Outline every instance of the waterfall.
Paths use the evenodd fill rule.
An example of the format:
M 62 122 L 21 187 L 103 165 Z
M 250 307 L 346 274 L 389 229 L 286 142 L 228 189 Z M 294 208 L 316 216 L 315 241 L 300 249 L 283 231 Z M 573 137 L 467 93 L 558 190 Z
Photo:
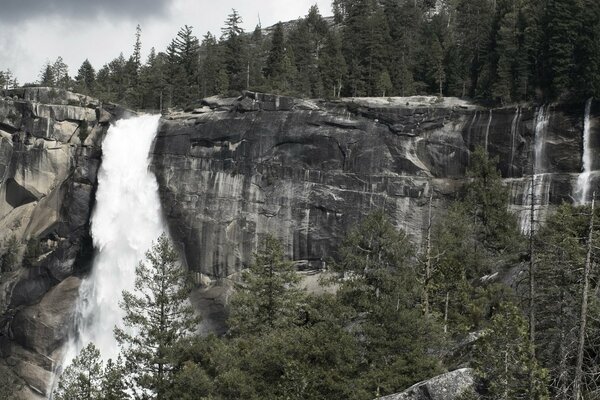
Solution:
M 491 108 L 489 111 L 489 117 L 485 133 L 485 137 L 484 142 L 485 150 L 486 154 L 490 152 L 488 152 L 489 140 L 489 135 L 493 117 L 493 112 Z
M 515 115 L 512 122 L 511 127 L 511 153 L 510 162 L 509 166 L 508 171 L 511 177 L 515 176 L 514 175 L 514 164 L 516 140 L 520 117 L 521 117 L 521 108 L 518 106 L 516 109 Z
M 549 108 L 545 110 L 542 105 L 536 113 L 534 131 L 534 140 L 533 179 L 529 178 L 524 186 L 522 198 L 522 203 L 523 207 L 520 214 L 520 227 L 523 234 L 529 234 L 534 228 L 531 223 L 531 209 L 533 205 L 534 213 L 533 218 L 535 223 L 539 223 L 541 218 L 541 213 L 540 206 L 549 204 L 551 175 L 545 173 L 545 145 L 548 125 L 550 117 Z
M 99 349 L 104 360 L 118 356 L 118 347 L 113 335 L 113 328 L 117 325 L 122 327 L 123 313 L 118 304 L 123 290 L 132 291 L 134 287 L 135 267 L 144 258 L 144 254 L 163 231 L 163 227 L 156 179 L 149 169 L 149 154 L 158 126 L 159 116 L 144 115 L 139 117 L 120 121 L 110 128 L 103 144 L 103 157 L 98 176 L 98 187 L 95 206 L 91 220 L 91 233 L 96 253 L 91 274 L 81 285 L 75 325 L 77 337 L 69 343 L 63 364 L 67 366 L 81 348 L 91 342 Z
M 576 203 L 582 205 L 586 203 L 588 199 L 590 187 L 590 178 L 592 173 L 593 163 L 593 157 L 590 140 L 590 128 L 591 122 L 590 117 L 593 98 L 590 98 L 586 103 L 584 117 L 583 142 L 583 156 L 582 160 L 583 166 L 583 172 L 578 177 L 576 189 L 574 198 L 575 198 Z

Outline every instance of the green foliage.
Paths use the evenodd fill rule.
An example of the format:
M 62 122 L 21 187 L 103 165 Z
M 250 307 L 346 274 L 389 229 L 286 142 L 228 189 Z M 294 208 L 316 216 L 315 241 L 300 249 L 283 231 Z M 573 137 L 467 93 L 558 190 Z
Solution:
M 20 243 L 17 239 L 15 235 L 11 235 L 8 239 L 5 239 L 3 246 L 2 254 L 0 256 L 0 273 L 4 273 L 14 271 L 18 265 L 20 249 Z
M 579 325 L 579 310 L 581 306 L 582 286 L 582 268 L 585 263 L 587 247 L 587 230 L 590 212 L 590 207 L 574 207 L 564 203 L 547 221 L 545 226 L 538 232 L 536 239 L 536 254 L 537 282 L 538 288 L 536 297 L 537 315 L 536 343 L 537 353 L 541 364 L 549 370 L 552 391 L 553 395 L 560 396 L 570 392 L 574 370 L 573 366 L 575 362 L 578 330 L 573 328 Z M 586 328 L 587 344 L 585 350 L 584 367 L 584 387 L 592 389 L 596 387 L 594 376 L 600 352 L 597 339 L 600 335 L 600 326 L 594 322 Z M 599 321 L 600 311 L 597 306 L 597 299 L 592 289 L 592 305 L 588 313 L 590 321 Z M 594 232 L 595 238 L 594 249 L 600 244 L 600 231 L 596 228 Z M 597 282 L 599 273 L 595 270 L 592 279 Z
M 248 269 L 243 272 L 242 285 L 232 299 L 229 323 L 231 332 L 236 335 L 253 334 L 276 328 L 289 327 L 299 318 L 300 308 L 302 297 L 301 291 L 297 288 L 299 277 L 295 271 L 292 263 L 285 260 L 282 244 L 272 236 L 268 235 L 264 241 L 264 249 L 255 254 L 255 259 Z
M 64 371 L 61 375 L 58 385 L 53 394 L 53 398 L 57 400 L 98 400 L 103 399 L 102 380 L 103 371 L 99 350 L 91 343 L 87 345 Z
M 492 400 L 503 399 L 548 399 L 547 383 L 547 372 L 538 366 L 534 356 L 532 343 L 528 339 L 528 325 L 520 310 L 513 304 L 507 303 L 502 305 L 492 319 L 490 327 L 483 338 L 476 345 L 475 367 L 478 376 L 483 382 L 485 389 L 483 398 Z M 533 385 L 530 385 L 530 373 L 533 377 Z
M 170 358 L 171 350 L 177 340 L 186 336 L 195 330 L 199 321 L 188 301 L 190 290 L 187 273 L 178 262 L 178 253 L 164 233 L 146 254 L 146 261 L 139 264 L 136 269 L 135 293 L 124 291 L 121 306 L 125 313 L 124 324 L 135 330 L 134 334 L 115 327 L 115 336 L 122 349 L 125 365 L 130 374 L 136 392 L 148 391 L 161 398 L 166 391 L 173 368 Z
M 476 220 L 477 237 L 487 249 L 497 251 L 509 250 L 515 246 L 519 236 L 516 217 L 507 210 L 507 206 L 509 198 L 509 193 L 496 166 L 498 159 L 489 159 L 485 150 L 479 146 L 472 155 L 467 175 L 471 180 L 467 188 L 465 200 L 469 212 Z
M 42 244 L 38 238 L 30 238 L 27 242 L 24 254 L 23 263 L 25 267 L 31 267 L 35 266 L 39 258 L 43 253 Z
M 91 63 L 86 59 L 79 68 L 77 76 L 75 78 L 75 84 L 76 82 L 75 90 L 80 93 L 88 95 L 93 95 L 95 91 L 96 77 L 96 73 Z
M 401 292 L 405 296 L 416 291 L 410 284 L 415 277 L 414 270 L 407 264 L 414 251 L 408 237 L 403 231 L 397 231 L 383 211 L 377 211 L 370 215 L 358 226 L 350 231 L 340 247 L 340 261 L 334 267 L 345 276 L 344 285 L 340 288 L 339 295 L 344 301 L 356 308 L 359 312 L 369 310 L 371 305 L 385 293 L 392 293 L 399 289 L 390 278 L 395 274 L 404 276 L 404 280 L 407 284 L 407 292 Z
M 104 369 L 101 384 L 102 400 L 124 400 L 128 398 L 128 388 L 125 381 L 127 371 L 123 363 L 121 356 L 119 356 L 115 362 L 111 359 L 108 360 Z

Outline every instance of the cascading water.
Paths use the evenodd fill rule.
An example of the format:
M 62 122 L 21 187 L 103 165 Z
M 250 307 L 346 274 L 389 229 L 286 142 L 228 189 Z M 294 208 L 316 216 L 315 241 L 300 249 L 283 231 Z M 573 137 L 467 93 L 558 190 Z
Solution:
M 584 118 L 583 141 L 583 171 L 578 177 L 575 195 L 575 200 L 577 204 L 583 205 L 588 201 L 590 186 L 590 178 L 592 173 L 593 163 L 593 154 L 590 141 L 590 128 L 591 122 L 590 117 L 593 98 L 591 98 L 586 102 Z
M 549 202 L 551 177 L 545 174 L 545 148 L 547 129 L 550 117 L 549 108 L 545 110 L 543 105 L 538 111 L 536 115 L 535 121 L 533 173 L 533 179 L 529 178 L 527 182 L 524 186 L 523 199 L 523 206 L 520 217 L 520 226 L 522 233 L 529 234 L 533 228 L 531 221 L 531 210 L 533 206 L 533 223 L 540 222 L 540 206 L 547 204 Z
M 493 112 L 491 108 L 489 111 L 489 117 L 485 133 L 485 137 L 484 141 L 485 151 L 487 153 L 489 153 L 488 149 L 489 145 L 489 135 L 492 122 L 493 118 Z
M 164 230 L 162 220 L 156 179 L 149 169 L 149 154 L 158 126 L 159 116 L 144 115 L 139 117 L 120 121 L 110 128 L 103 144 L 103 159 L 99 173 L 95 207 L 91 221 L 91 233 L 96 252 L 93 268 L 90 276 L 81 284 L 79 302 L 77 306 L 76 337 L 69 344 L 64 364 L 68 365 L 81 347 L 93 342 L 100 351 L 104 360 L 118 356 L 118 347 L 113 335 L 113 327 L 122 325 L 123 313 L 118 304 L 123 290 L 133 291 L 134 286 L 135 268 L 152 244 Z
M 514 169 L 515 169 L 514 163 L 516 143 L 516 139 L 519 123 L 521 116 L 521 108 L 517 107 L 511 126 L 511 155 L 509 168 L 509 172 L 511 177 L 515 175 Z

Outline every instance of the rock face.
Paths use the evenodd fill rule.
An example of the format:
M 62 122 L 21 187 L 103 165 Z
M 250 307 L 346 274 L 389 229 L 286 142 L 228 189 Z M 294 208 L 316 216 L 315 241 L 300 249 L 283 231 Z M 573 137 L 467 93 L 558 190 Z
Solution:
M 474 383 L 473 370 L 466 368 L 457 370 L 438 376 L 426 381 L 418 383 L 401 393 L 378 398 L 377 400 L 453 400 L 470 389 L 474 389 Z
M 181 244 L 188 266 L 207 289 L 199 290 L 192 300 L 208 312 L 207 329 L 220 331 L 228 294 L 227 285 L 214 287 L 210 280 L 231 276 L 249 263 L 261 237 L 270 232 L 281 238 L 288 254 L 303 269 L 321 269 L 336 252 L 338 244 L 349 228 L 375 208 L 385 208 L 399 226 L 420 241 L 425 221 L 429 196 L 434 194 L 434 207 L 441 210 L 466 181 L 465 172 L 475 146 L 483 146 L 496 158 L 512 193 L 511 208 L 518 213 L 529 208 L 530 192 L 534 192 L 541 219 L 552 205 L 571 200 L 582 165 L 584 104 L 509 108 L 488 110 L 460 100 L 429 97 L 378 99 L 344 99 L 337 101 L 311 101 L 248 92 L 238 99 L 210 98 L 186 112 L 170 113 L 163 118 L 152 154 L 152 167 L 157 176 L 164 213 L 174 237 Z M 4 253 L 11 235 L 20 244 L 14 266 L 0 276 L 0 364 L 8 365 L 26 384 L 25 398 L 44 396 L 62 345 L 66 339 L 81 276 L 87 271 L 92 252 L 89 223 L 101 153 L 101 143 L 111 120 L 132 115 L 119 107 L 104 105 L 88 97 L 46 88 L 29 88 L 0 93 L 0 255 Z M 600 108 L 593 102 L 590 120 L 593 153 L 600 151 Z M 591 187 L 598 189 L 600 173 L 591 174 Z M 527 176 L 535 168 L 534 188 Z M 433 399 L 441 397 L 400 397 Z M 434 387 L 427 382 L 418 387 Z
M 435 207 L 444 208 L 447 199 L 464 183 L 471 152 L 478 146 L 486 147 L 492 157 L 498 157 L 500 168 L 512 192 L 512 207 L 517 213 L 527 208 L 531 190 L 528 179 L 537 142 L 542 145 L 543 169 L 537 169 L 536 204 L 548 205 L 570 200 L 581 168 L 584 105 L 543 107 L 524 107 L 487 110 L 456 99 L 439 101 L 435 98 L 349 99 L 333 102 L 300 100 L 286 97 L 247 93 L 239 99 L 208 99 L 191 112 L 170 114 L 164 119 L 158 134 L 153 156 L 153 167 L 159 183 L 164 211 L 173 234 L 182 243 L 189 268 L 218 279 L 238 271 L 249 262 L 261 236 L 271 232 L 281 238 L 288 253 L 298 264 L 319 269 L 335 251 L 340 240 L 351 226 L 375 208 L 385 208 L 398 225 L 419 241 L 423 230 L 429 195 L 434 193 Z M 596 102 L 592 110 L 592 136 L 599 138 L 598 109 Z M 592 182 L 597 188 L 599 180 L 593 178 Z M 600 148 L 600 139 L 592 145 Z
M 49 88 L 27 88 L 3 92 L 0 97 L 0 254 L 5 254 L 7 241 L 13 237 L 19 243 L 14 265 L 2 265 L 0 272 L 0 363 L 8 364 L 26 385 L 25 398 L 45 396 L 59 350 L 67 337 L 72 315 L 78 294 L 80 279 L 75 276 L 88 270 L 92 249 L 88 226 L 95 193 L 96 177 L 101 157 L 101 142 L 110 123 L 121 111 L 111 106 L 111 112 L 104 110 L 98 101 L 85 96 Z

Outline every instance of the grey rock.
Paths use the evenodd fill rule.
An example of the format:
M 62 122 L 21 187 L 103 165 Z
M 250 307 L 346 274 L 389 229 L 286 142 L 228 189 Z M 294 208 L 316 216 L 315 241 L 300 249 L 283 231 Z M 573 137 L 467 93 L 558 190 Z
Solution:
M 17 312 L 11 327 L 12 335 L 16 343 L 41 355 L 50 356 L 62 344 L 70 329 L 70 322 L 73 316 L 76 301 L 79 293 L 80 279 L 75 277 L 69 277 L 50 290 L 38 304 L 26 307 Z
M 474 384 L 473 369 L 465 368 L 450 372 L 416 384 L 401 393 L 378 398 L 377 400 L 453 400 L 468 390 L 474 390 Z

